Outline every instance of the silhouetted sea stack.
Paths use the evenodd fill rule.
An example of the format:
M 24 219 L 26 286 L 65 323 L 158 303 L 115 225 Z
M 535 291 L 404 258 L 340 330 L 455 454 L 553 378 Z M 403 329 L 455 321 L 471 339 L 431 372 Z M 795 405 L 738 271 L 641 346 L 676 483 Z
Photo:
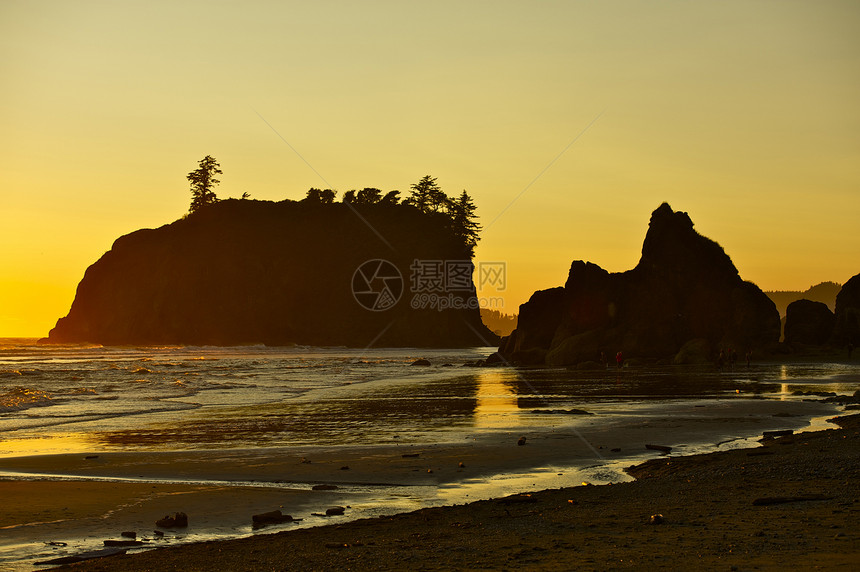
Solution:
M 835 315 L 830 310 L 825 303 L 802 299 L 793 302 L 787 306 L 784 333 L 785 344 L 824 345 L 828 343 L 832 335 L 835 323 Z
M 518 329 L 502 341 L 500 350 L 509 360 L 522 363 L 565 365 L 600 359 L 602 352 L 604 361 L 612 361 L 619 350 L 625 358 L 661 358 L 695 362 L 715 357 L 720 349 L 732 349 L 742 356 L 746 351 L 777 345 L 780 335 L 780 317 L 773 302 L 754 284 L 742 280 L 729 257 L 717 243 L 698 234 L 686 212 L 675 212 L 665 202 L 652 214 L 640 261 L 634 269 L 621 273 L 610 273 L 589 262 L 573 261 L 565 287 L 537 292 L 520 309 Z
M 845 283 L 836 298 L 835 313 L 835 326 L 833 335 L 831 339 L 832 344 L 841 347 L 851 344 L 856 348 L 860 342 L 860 274 L 854 276 Z
M 111 250 L 86 270 L 70 311 L 49 334 L 48 343 L 232 345 L 241 344 L 284 344 L 464 347 L 496 344 L 499 339 L 482 324 L 470 270 L 464 279 L 463 264 L 470 268 L 470 255 L 452 231 L 447 217 L 400 204 L 359 206 L 288 201 L 226 200 L 204 208 L 162 228 L 139 230 L 116 240 Z M 421 291 L 440 284 L 413 279 L 416 271 L 430 272 L 446 261 L 460 264 L 458 279 L 443 290 Z M 425 306 L 413 307 L 417 295 Z M 415 260 L 428 263 L 415 270 Z

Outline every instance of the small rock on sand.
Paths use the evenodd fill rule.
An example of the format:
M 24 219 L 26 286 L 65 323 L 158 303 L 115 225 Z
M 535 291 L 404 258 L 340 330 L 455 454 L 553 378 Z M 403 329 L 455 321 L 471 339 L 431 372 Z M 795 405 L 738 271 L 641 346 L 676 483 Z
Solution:
M 156 526 L 163 528 L 182 528 L 188 526 L 188 516 L 183 512 L 177 512 L 172 515 L 168 515 L 156 521 Z
M 280 510 L 276 510 L 259 514 L 252 516 L 252 521 L 255 527 L 259 527 L 274 524 L 280 524 L 286 522 L 291 522 L 294 520 L 292 516 L 283 514 Z
M 659 451 L 663 453 L 667 453 L 671 452 L 672 448 L 673 447 L 658 445 L 651 444 L 647 444 L 645 445 L 646 449 Z

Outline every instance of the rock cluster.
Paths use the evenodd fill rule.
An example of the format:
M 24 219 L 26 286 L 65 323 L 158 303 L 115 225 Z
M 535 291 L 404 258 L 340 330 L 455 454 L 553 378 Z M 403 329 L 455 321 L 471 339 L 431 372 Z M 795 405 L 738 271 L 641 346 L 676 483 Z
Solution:
M 777 344 L 780 336 L 780 318 L 774 304 L 756 285 L 742 280 L 730 258 L 719 244 L 697 233 L 689 216 L 664 203 L 652 213 L 638 266 L 626 272 L 610 273 L 591 262 L 573 261 L 565 286 L 537 292 L 520 309 L 518 327 L 510 336 L 502 340 L 500 351 L 510 361 L 528 364 L 566 365 L 598 361 L 608 363 L 620 350 L 625 358 L 673 359 L 677 362 L 693 362 L 711 359 L 723 348 L 744 352 Z
M 171 515 L 167 515 L 156 521 L 156 526 L 169 529 L 174 528 L 184 528 L 188 526 L 188 516 L 183 512 L 177 512 Z
M 835 312 L 831 312 L 825 304 L 805 299 L 797 300 L 787 307 L 784 330 L 784 341 L 791 349 L 801 349 L 811 346 L 829 346 L 838 348 L 855 347 L 860 343 L 860 273 L 846 282 L 836 297 Z

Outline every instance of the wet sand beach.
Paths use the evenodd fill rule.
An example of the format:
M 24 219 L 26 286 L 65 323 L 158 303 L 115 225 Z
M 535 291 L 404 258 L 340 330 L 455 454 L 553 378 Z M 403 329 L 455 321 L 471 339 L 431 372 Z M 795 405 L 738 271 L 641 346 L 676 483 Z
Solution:
M 860 488 L 857 480 L 860 469 L 860 415 L 840 419 L 843 428 L 804 433 L 763 441 L 763 446 L 688 457 L 660 457 L 629 469 L 636 481 L 609 485 L 567 488 L 455 506 L 424 509 L 410 513 L 235 540 L 197 544 L 85 562 L 62 568 L 72 570 L 355 570 L 541 569 L 622 570 L 657 566 L 678 569 L 770 570 L 785 569 L 855 570 L 860 558 Z M 652 523 L 652 515 L 662 515 L 658 523 Z
M 370 526 L 359 522 L 384 522 L 398 513 L 438 514 L 427 508 L 502 497 L 513 492 L 565 488 L 563 495 L 590 495 L 590 489 L 613 490 L 632 478 L 623 469 L 653 457 L 675 464 L 700 451 L 758 445 L 753 439 L 768 430 L 806 428 L 811 417 L 833 414 L 836 406 L 815 401 L 727 400 L 674 404 L 671 418 L 644 411 L 640 417 L 626 417 L 615 424 L 580 418 L 577 423 L 526 435 L 507 432 L 470 439 L 466 442 L 431 445 L 394 444 L 279 451 L 238 450 L 121 452 L 32 456 L 0 460 L 8 480 L 0 480 L 5 509 L 0 521 L 0 537 L 8 550 L 30 544 L 30 553 L 39 556 L 17 563 L 15 569 L 32 569 L 31 564 L 101 548 L 104 540 L 120 540 L 122 531 L 134 531 L 145 547 L 163 547 L 253 534 L 250 517 L 277 509 L 302 520 L 267 528 L 255 533 L 263 543 L 278 537 L 266 533 L 332 525 L 336 527 Z M 190 515 L 187 529 L 161 529 L 165 536 L 156 536 L 155 520 L 178 510 Z M 493 523 L 502 517 L 491 510 L 522 508 L 490 502 L 476 504 L 470 526 L 477 526 L 487 509 Z M 323 517 L 327 507 L 346 506 L 344 516 Z M 667 444 L 673 447 L 671 458 L 645 444 Z M 549 512 L 570 515 L 566 500 L 549 497 L 562 504 Z M 614 483 L 611 487 L 572 487 L 585 481 L 593 484 Z M 364 539 L 344 542 L 369 546 L 374 540 L 361 533 Z M 576 519 L 610 518 L 600 514 L 576 514 Z M 408 561 L 394 560 L 392 568 L 413 568 Z M 319 483 L 337 487 L 332 490 L 310 490 Z M 452 535 L 452 547 L 471 535 Z M 534 526 L 528 511 L 516 517 Z M 321 561 L 308 565 L 311 569 L 333 565 Z M 463 560 L 454 567 L 478 567 Z M 516 445 L 520 436 L 527 436 L 525 446 Z M 204 561 L 190 569 L 206 569 Z M 267 563 L 261 569 L 282 569 Z M 420 524 L 426 518 L 412 515 Z

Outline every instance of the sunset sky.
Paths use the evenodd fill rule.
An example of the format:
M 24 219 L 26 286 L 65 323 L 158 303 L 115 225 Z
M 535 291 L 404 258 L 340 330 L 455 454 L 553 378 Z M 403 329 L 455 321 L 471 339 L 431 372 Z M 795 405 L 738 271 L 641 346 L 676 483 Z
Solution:
M 743 276 L 765 289 L 803 289 L 825 280 L 844 282 L 860 270 L 860 1 L 648 1 L 226 2 L 18 1 L 0 1 L 0 336 L 43 336 L 69 309 L 82 274 L 124 233 L 170 223 L 186 213 L 191 199 L 186 175 L 207 154 L 217 157 L 223 170 L 218 196 L 274 200 L 301 199 L 309 187 L 399 189 L 402 193 L 428 173 L 452 196 L 466 189 L 474 198 L 485 228 L 475 261 L 506 261 L 505 312 L 512 313 L 536 290 L 564 284 L 571 260 L 590 260 L 613 272 L 636 265 L 650 214 L 663 201 L 690 214 L 699 232 L 722 243 Z

